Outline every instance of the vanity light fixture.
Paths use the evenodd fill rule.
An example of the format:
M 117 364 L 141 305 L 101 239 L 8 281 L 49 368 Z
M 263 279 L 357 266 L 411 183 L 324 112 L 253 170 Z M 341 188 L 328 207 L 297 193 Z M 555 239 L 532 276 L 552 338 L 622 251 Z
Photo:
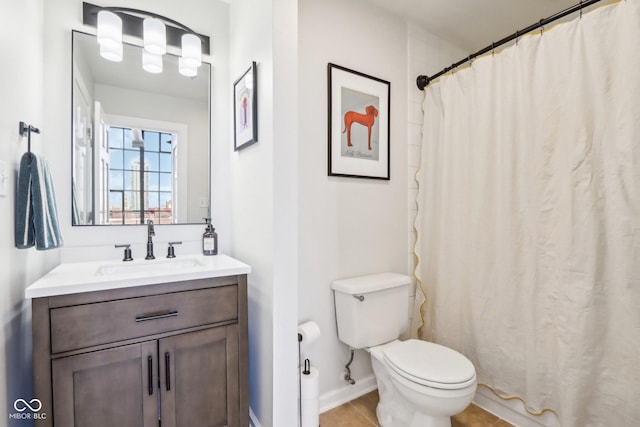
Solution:
M 146 50 L 142 50 L 142 61 L 143 69 L 148 72 L 156 74 L 163 72 L 163 60 L 162 55 L 158 54 L 151 53 Z
M 131 144 L 133 148 L 139 148 L 144 147 L 144 141 L 142 133 L 142 130 L 138 128 L 133 128 L 132 131 L 132 140 Z
M 118 62 L 122 60 L 123 45 L 122 44 L 122 21 L 120 17 L 111 11 L 101 10 L 97 15 L 97 39 L 100 46 L 100 55 L 106 59 Z
M 201 41 L 199 37 L 193 34 L 184 34 L 181 39 L 182 53 L 181 59 L 185 66 L 192 67 L 199 67 L 202 62 Z
M 179 73 L 187 77 L 195 77 L 197 74 L 197 67 L 195 66 L 190 66 L 186 64 L 183 57 L 178 58 L 179 68 Z
M 147 71 L 153 73 L 159 73 L 163 71 L 162 57 L 167 51 L 167 46 L 172 46 L 180 48 L 179 69 L 180 74 L 190 77 L 195 77 L 202 62 L 202 55 L 210 52 L 210 38 L 196 33 L 188 27 L 172 19 L 154 13 L 141 10 L 123 7 L 102 7 L 83 2 L 83 24 L 96 27 L 101 56 L 112 61 L 122 61 L 122 38 L 124 34 L 142 39 L 144 48 L 143 53 L 143 68 Z
M 123 45 L 121 42 L 119 45 L 109 46 L 101 45 L 99 49 L 100 49 L 100 56 L 110 61 L 117 62 L 121 62 L 123 58 Z
M 166 26 L 159 18 L 144 18 L 143 25 L 143 38 L 145 51 L 155 55 L 164 55 L 166 52 Z

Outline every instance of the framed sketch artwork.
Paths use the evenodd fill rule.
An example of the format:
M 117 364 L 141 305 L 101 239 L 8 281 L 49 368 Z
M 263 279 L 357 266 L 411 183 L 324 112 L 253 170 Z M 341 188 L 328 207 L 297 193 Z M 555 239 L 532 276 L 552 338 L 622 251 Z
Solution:
M 389 180 L 390 174 L 390 82 L 339 66 L 328 63 L 328 150 L 329 154 L 328 175 Z
M 234 82 L 234 152 L 242 149 L 258 141 L 258 134 L 257 127 L 258 123 L 257 110 L 257 67 L 256 62 L 253 62 L 250 68 L 243 73 L 241 77 Z

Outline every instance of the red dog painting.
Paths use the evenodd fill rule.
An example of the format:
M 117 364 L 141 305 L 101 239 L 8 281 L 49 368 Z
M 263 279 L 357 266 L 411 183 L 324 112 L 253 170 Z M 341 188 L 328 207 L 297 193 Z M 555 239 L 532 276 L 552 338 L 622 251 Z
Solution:
M 345 128 L 341 133 L 347 133 L 347 146 L 351 147 L 353 145 L 351 142 L 351 126 L 353 123 L 357 123 L 368 128 L 368 149 L 371 150 L 371 131 L 376 119 L 378 115 L 378 110 L 372 105 L 368 105 L 365 109 L 366 114 L 358 113 L 353 111 L 349 111 L 344 114 L 344 122 Z

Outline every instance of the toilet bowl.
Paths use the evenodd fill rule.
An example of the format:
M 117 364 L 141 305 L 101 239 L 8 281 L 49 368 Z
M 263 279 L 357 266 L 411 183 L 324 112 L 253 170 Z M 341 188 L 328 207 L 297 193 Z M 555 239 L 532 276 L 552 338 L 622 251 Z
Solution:
M 477 385 L 475 370 L 471 362 L 458 352 L 437 344 L 419 340 L 395 341 L 368 349 L 371 356 L 372 364 L 378 385 L 380 403 L 377 409 L 378 419 L 383 427 L 450 427 L 450 417 L 464 410 L 472 401 Z
M 413 339 L 403 341 L 397 340 L 405 332 L 408 322 L 407 309 L 410 280 L 408 276 L 392 273 L 380 273 L 337 280 L 332 283 L 335 297 L 337 326 L 339 339 L 353 349 L 366 349 L 370 354 L 380 397 L 376 413 L 382 427 L 450 427 L 450 417 L 464 410 L 472 401 L 477 385 L 475 369 L 472 363 L 464 356 L 456 351 L 434 343 Z

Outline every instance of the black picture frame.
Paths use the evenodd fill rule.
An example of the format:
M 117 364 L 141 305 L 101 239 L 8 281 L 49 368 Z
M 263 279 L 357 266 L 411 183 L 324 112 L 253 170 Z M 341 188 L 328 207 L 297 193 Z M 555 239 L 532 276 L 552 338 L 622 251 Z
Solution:
M 345 177 L 390 180 L 390 105 L 391 85 L 388 81 L 334 64 L 328 63 L 327 69 L 328 89 L 328 175 Z
M 234 104 L 233 108 L 234 122 L 234 151 L 238 151 L 258 142 L 258 137 L 257 80 L 257 65 L 255 60 L 250 67 L 234 82 Z

